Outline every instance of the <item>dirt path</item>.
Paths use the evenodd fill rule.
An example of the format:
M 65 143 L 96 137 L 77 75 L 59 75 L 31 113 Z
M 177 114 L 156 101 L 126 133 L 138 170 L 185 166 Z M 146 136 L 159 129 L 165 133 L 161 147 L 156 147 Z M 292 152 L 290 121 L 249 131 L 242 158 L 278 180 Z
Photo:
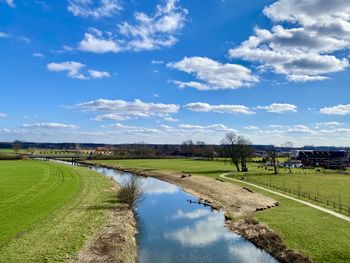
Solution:
M 336 212 L 319 206 L 290 196 L 271 190 L 267 188 L 262 187 L 258 185 L 243 181 L 231 178 L 230 178 L 226 176 L 228 173 L 224 173 L 226 174 L 221 174 L 220 177 L 232 181 L 241 183 L 258 188 L 271 193 L 275 194 L 294 201 L 298 202 L 311 207 L 329 214 L 336 217 L 344 220 L 350 222 L 350 217 L 344 215 Z

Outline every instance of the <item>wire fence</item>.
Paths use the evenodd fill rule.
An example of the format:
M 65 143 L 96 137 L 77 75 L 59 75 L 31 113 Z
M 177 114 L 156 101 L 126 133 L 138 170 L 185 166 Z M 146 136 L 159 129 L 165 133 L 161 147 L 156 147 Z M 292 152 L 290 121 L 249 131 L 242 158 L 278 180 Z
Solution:
M 275 185 L 270 182 L 265 182 L 249 178 L 243 177 L 245 178 L 241 178 L 241 180 L 246 181 L 267 187 L 284 193 L 288 193 L 292 195 L 298 196 L 299 199 L 303 198 L 317 203 L 322 204 L 344 213 L 350 214 L 350 206 L 345 205 L 341 203 L 339 203 L 323 198 L 317 196 L 313 196 L 312 194 L 298 190 L 295 190 L 288 187 L 280 186 Z

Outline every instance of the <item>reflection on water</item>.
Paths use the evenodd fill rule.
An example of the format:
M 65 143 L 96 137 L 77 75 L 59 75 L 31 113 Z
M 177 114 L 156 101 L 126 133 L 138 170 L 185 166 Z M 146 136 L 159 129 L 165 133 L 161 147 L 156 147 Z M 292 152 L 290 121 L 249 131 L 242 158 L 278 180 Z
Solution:
M 237 235 L 231 232 L 225 227 L 224 216 L 222 212 L 212 211 L 210 207 L 206 207 L 196 204 L 187 202 L 188 198 L 194 200 L 194 197 L 184 192 L 176 186 L 153 178 L 143 178 L 143 182 L 146 192 L 146 199 L 138 206 L 138 224 L 142 226 L 137 237 L 139 248 L 139 263 L 223 263 L 227 262 L 244 263 L 276 263 L 277 261 L 263 251 L 258 249 L 248 241 Z M 130 178 L 130 174 L 117 171 L 110 169 L 93 167 L 93 169 L 108 176 L 112 176 L 117 181 L 122 184 Z

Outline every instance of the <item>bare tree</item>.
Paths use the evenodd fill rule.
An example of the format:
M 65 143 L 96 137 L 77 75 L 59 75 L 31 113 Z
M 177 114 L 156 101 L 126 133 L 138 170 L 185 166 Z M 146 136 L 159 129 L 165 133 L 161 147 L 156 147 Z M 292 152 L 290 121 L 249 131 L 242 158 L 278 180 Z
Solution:
M 232 164 L 236 166 L 237 171 L 240 172 L 239 161 L 240 163 L 239 148 L 237 145 L 238 139 L 235 133 L 228 133 L 222 141 L 222 143 L 224 146 L 226 153 L 229 157 Z
M 274 168 L 274 174 L 278 174 L 277 159 L 276 147 L 275 146 L 271 146 L 270 150 L 268 151 L 268 155 L 271 161 Z
M 22 146 L 22 142 L 18 140 L 15 140 L 12 145 L 14 151 L 17 156 L 19 152 L 20 151 Z
M 129 208 L 134 210 L 137 206 L 143 199 L 145 194 L 143 185 L 142 180 L 141 178 L 134 175 L 132 175 L 129 181 L 122 185 L 120 190 L 118 194 L 118 197 L 121 202 L 126 203 L 129 207 Z
M 238 156 L 239 156 L 241 164 L 241 171 L 244 172 L 248 172 L 247 161 L 251 157 L 253 153 L 253 149 L 249 140 L 244 138 L 243 136 L 238 136 L 237 139 Z

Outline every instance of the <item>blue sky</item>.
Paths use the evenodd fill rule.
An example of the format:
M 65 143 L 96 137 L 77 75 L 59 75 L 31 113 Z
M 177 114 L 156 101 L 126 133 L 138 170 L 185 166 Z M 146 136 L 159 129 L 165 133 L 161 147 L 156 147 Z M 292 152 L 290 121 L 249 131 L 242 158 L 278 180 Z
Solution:
M 297 0 L 246 1 L 224 0 L 187 1 L 179 0 L 140 1 L 112 0 L 78 0 L 56 1 L 32 0 L 0 0 L 0 95 L 0 141 L 11 141 L 17 139 L 28 141 L 125 143 L 132 142 L 165 143 L 179 143 L 188 139 L 219 143 L 227 132 L 234 132 L 250 139 L 253 143 L 280 145 L 288 141 L 296 145 L 350 145 L 350 128 L 349 121 L 350 107 L 348 85 L 349 81 L 350 7 L 345 0 L 328 1 L 322 0 L 303 1 Z

